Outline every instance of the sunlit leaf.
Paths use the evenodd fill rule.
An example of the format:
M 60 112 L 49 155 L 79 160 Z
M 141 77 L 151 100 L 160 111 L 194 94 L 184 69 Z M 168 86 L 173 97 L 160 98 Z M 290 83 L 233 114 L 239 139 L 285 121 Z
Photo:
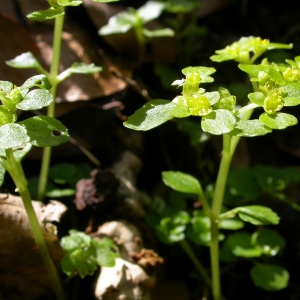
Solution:
M 64 15 L 64 10 L 63 12 L 62 8 L 56 8 L 52 7 L 46 10 L 35 11 L 27 15 L 27 18 L 37 21 L 44 21 L 54 19 L 60 16 Z
M 67 128 L 59 121 L 55 119 L 45 116 L 36 116 L 38 117 L 33 117 L 25 120 L 18 123 L 25 129 L 32 145 L 42 147 L 53 146 L 57 146 L 60 144 L 68 141 L 69 137 Z
M 180 172 L 170 171 L 163 171 L 162 174 L 163 182 L 168 186 L 172 188 L 177 191 L 185 193 L 190 193 L 199 195 L 203 194 L 201 186 L 198 180 L 192 176 L 191 175 Z
M 272 132 L 272 129 L 264 124 L 259 120 L 246 120 L 240 119 L 236 124 L 234 130 L 230 132 L 231 135 L 236 136 L 246 136 L 248 137 L 261 136 L 266 134 Z
M 37 60 L 34 55 L 30 52 L 25 52 L 27 53 L 23 53 L 17 56 L 13 59 L 8 61 L 6 61 L 6 64 L 10 66 L 10 67 L 23 69 L 24 68 L 39 68 L 40 66 L 39 62 Z
M 271 224 L 275 225 L 278 224 L 280 219 L 278 215 L 268 207 L 267 207 L 255 205 L 251 206 L 239 207 L 235 209 L 238 213 L 239 216 L 243 221 L 248 222 L 255 225 L 264 225 Z
M 5 149 L 14 148 L 26 143 L 30 140 L 28 135 L 26 129 L 20 125 L 15 123 L 10 123 L 4 125 L 0 127 L 0 148 Z
M 129 116 L 128 121 L 124 122 L 124 126 L 131 129 L 144 131 L 149 130 L 158 126 L 175 117 L 179 118 L 186 117 L 190 115 L 189 109 L 183 106 L 177 105 L 172 102 L 165 100 L 154 100 L 147 103 L 141 108 L 136 111 L 133 115 Z
M 298 122 L 297 118 L 292 115 L 284 113 L 277 113 L 271 114 L 263 113 L 259 118 L 260 121 L 269 127 L 273 129 L 284 129 L 290 126 L 296 125 Z
M 205 116 L 203 116 L 201 122 L 201 126 L 203 130 L 212 134 L 219 135 L 227 133 L 233 130 L 236 122 L 236 119 L 232 112 L 229 111 L 224 109 L 218 109 Z
M 0 90 L 2 90 L 4 92 L 10 92 L 13 88 L 13 83 L 12 83 L 8 81 L 0 81 Z
M 163 10 L 165 6 L 163 2 L 153 1 L 147 1 L 146 3 L 137 10 L 140 18 L 142 19 L 142 21 L 144 24 L 153 20 L 159 17 Z
M 47 90 L 40 89 L 36 89 L 31 91 L 25 96 L 21 102 L 16 105 L 17 108 L 25 111 L 28 110 L 35 110 L 40 109 L 49 105 L 53 100 L 51 93 Z

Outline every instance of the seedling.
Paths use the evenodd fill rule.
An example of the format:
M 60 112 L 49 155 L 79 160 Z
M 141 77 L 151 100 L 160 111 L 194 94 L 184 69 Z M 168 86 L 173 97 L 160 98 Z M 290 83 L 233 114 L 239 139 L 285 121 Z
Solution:
M 49 277 L 52 282 L 54 290 L 58 299 L 64 299 L 64 295 L 55 267 L 51 258 L 38 220 L 32 205 L 31 198 L 27 185 L 27 181 L 21 164 L 21 160 L 30 149 L 32 145 L 42 147 L 56 146 L 67 141 L 69 137 L 66 127 L 59 121 L 53 118 L 46 116 L 39 116 L 30 118 L 23 121 L 17 122 L 17 116 L 16 111 L 21 110 L 26 111 L 39 109 L 48 106 L 54 100 L 48 89 L 52 87 L 45 75 L 38 75 L 30 78 L 20 87 L 14 86 L 13 83 L 6 81 L 0 81 L 0 99 L 2 103 L 0 106 L 0 142 L 1 146 L 0 167 L 0 183 L 2 186 L 5 172 L 8 171 L 12 178 L 22 199 L 30 224 L 37 247 L 47 270 Z
M 81 74 L 89 74 L 99 72 L 103 69 L 102 68 L 93 64 L 88 65 L 84 63 L 75 63 L 71 66 L 59 74 L 59 69 L 61 50 L 61 39 L 64 22 L 65 8 L 69 6 L 79 6 L 84 2 L 80 0 L 49 0 L 48 2 L 50 7 L 47 9 L 33 12 L 27 15 L 29 19 L 37 21 L 45 21 L 55 19 L 53 42 L 53 51 L 52 62 L 50 67 L 50 71 L 45 70 L 36 59 L 33 54 L 29 52 L 21 54 L 15 58 L 7 62 L 8 65 L 15 68 L 24 69 L 31 68 L 46 76 L 52 86 L 50 92 L 54 99 L 56 98 L 56 92 L 58 84 L 74 73 Z M 42 200 L 45 194 L 46 187 L 50 163 L 51 153 L 51 147 L 46 147 L 43 152 L 43 156 L 37 195 L 38 200 Z M 48 106 L 47 116 L 51 117 L 55 117 L 55 100 Z M 95 2 L 113 2 L 119 0 L 92 0 Z
M 198 84 L 213 82 L 211 75 L 215 72 L 215 68 L 203 67 L 186 67 L 182 71 L 186 78 L 177 80 L 172 84 L 182 87 L 182 93 L 176 97 L 172 101 L 161 99 L 150 101 L 128 118 L 124 125 L 128 128 L 145 131 L 156 127 L 174 118 L 184 118 L 190 116 L 200 116 L 201 127 L 203 131 L 213 135 L 223 135 L 223 147 L 221 160 L 212 199 L 208 200 L 198 180 L 190 175 L 179 172 L 169 171 L 162 174 L 164 183 L 176 191 L 196 194 L 204 209 L 195 213 L 192 220 L 192 228 L 189 235 L 192 239 L 197 237 L 198 244 L 206 244 L 210 247 L 213 299 L 218 300 L 222 298 L 221 292 L 219 258 L 219 240 L 223 238 L 218 231 L 224 226 L 238 227 L 241 221 L 250 223 L 254 225 L 276 225 L 279 221 L 278 215 L 269 208 L 258 205 L 251 205 L 227 209 L 223 206 L 224 194 L 231 161 L 238 143 L 241 137 L 251 137 L 264 135 L 270 133 L 275 129 L 284 129 L 297 123 L 296 117 L 281 111 L 287 106 L 295 106 L 300 104 L 300 56 L 281 64 L 271 63 L 267 59 L 263 59 L 260 64 L 253 64 L 266 51 L 276 49 L 291 49 L 292 45 L 272 43 L 268 40 L 254 37 L 245 37 L 223 49 L 216 52 L 210 59 L 216 62 L 230 60 L 237 60 L 239 69 L 248 74 L 254 91 L 248 95 L 249 103 L 240 108 L 238 99 L 226 89 L 221 87 L 216 91 L 208 92 Z M 288 279 L 288 273 L 277 266 L 257 264 L 251 271 L 251 275 L 256 285 L 274 290 L 286 287 Z M 185 227 L 189 222 L 189 215 L 182 218 L 182 213 L 175 217 L 161 220 L 158 232 L 165 234 L 169 242 L 183 240 Z M 251 243 L 249 236 L 233 236 L 234 243 L 228 242 L 230 246 Z M 278 285 L 268 282 L 270 272 L 283 275 L 275 277 L 282 279 Z M 256 256 L 260 256 L 263 250 L 254 238 L 253 249 Z M 254 109 L 263 110 L 258 119 L 250 119 Z M 249 255 L 247 251 L 234 248 L 237 255 Z M 258 273 L 266 275 L 262 282 L 259 278 Z M 180 217 L 181 222 L 175 221 Z M 238 220 L 233 222 L 227 220 Z
M 104 26 L 99 30 L 99 34 L 103 36 L 108 35 L 120 33 L 123 34 L 127 32 L 131 29 L 133 29 L 137 38 L 139 45 L 139 54 L 140 60 L 144 57 L 145 51 L 145 46 L 149 38 L 158 37 L 173 36 L 174 34 L 173 30 L 169 28 L 158 29 L 150 30 L 145 27 L 146 24 L 160 16 L 160 15 L 164 9 L 164 5 L 162 2 L 154 1 L 148 1 L 138 9 L 130 8 L 126 11 L 120 13 L 110 18 L 108 24 Z

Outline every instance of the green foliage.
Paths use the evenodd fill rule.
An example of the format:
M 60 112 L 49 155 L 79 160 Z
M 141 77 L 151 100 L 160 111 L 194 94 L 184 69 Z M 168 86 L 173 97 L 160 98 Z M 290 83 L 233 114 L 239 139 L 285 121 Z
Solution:
M 200 183 L 197 179 L 187 174 L 170 171 L 162 173 L 163 181 L 166 185 L 177 191 L 197 195 L 203 209 L 182 210 L 167 206 L 163 211 L 167 216 L 156 217 L 158 235 L 163 242 L 170 243 L 190 239 L 195 245 L 209 246 L 211 250 L 213 291 L 214 299 L 221 299 L 221 292 L 216 287 L 220 286 L 218 255 L 219 242 L 225 239 L 221 252 L 221 259 L 230 263 L 238 257 L 250 258 L 258 260 L 265 256 L 273 258 L 285 247 L 285 240 L 277 231 L 264 227 L 268 225 L 278 225 L 280 218 L 277 213 L 268 207 L 260 205 L 240 205 L 258 200 L 263 193 L 267 193 L 299 210 L 300 207 L 293 203 L 284 193 L 286 186 L 291 183 L 299 182 L 299 171 L 291 168 L 283 169 L 274 169 L 260 166 L 250 169 L 241 167 L 230 170 L 230 163 L 240 137 L 252 137 L 264 135 L 274 130 L 281 130 L 297 124 L 298 120 L 292 114 L 283 112 L 284 108 L 300 104 L 300 56 L 280 64 L 263 59 L 261 63 L 255 64 L 256 59 L 268 50 L 279 49 L 291 49 L 292 45 L 274 43 L 257 37 L 245 37 L 221 50 L 217 50 L 210 60 L 217 62 L 232 60 L 239 62 L 239 69 L 248 75 L 254 90 L 248 94 L 248 103 L 231 94 L 228 89 L 221 87 L 217 90 L 208 92 L 200 86 L 204 83 L 211 83 L 213 79 L 210 75 L 217 71 L 213 68 L 189 66 L 181 71 L 186 77 L 175 81 L 171 84 L 182 88 L 182 92 L 171 101 L 165 100 L 155 100 L 148 103 L 128 118 L 124 125 L 135 130 L 146 130 L 154 128 L 173 118 L 182 118 L 190 116 L 199 117 L 202 131 L 214 135 L 223 135 L 223 144 L 222 157 L 216 182 L 210 193 L 204 193 L 211 201 L 207 202 Z M 255 265 L 251 270 L 251 276 L 255 285 L 266 290 L 279 290 L 287 286 L 289 278 L 288 271 L 274 264 L 263 264 L 254 261 Z M 246 222 L 258 227 L 254 234 L 244 231 L 226 235 L 226 231 L 242 229 Z M 257 119 L 250 119 L 254 109 L 263 110 Z M 189 125 L 188 127 L 199 140 L 198 127 Z M 190 254 L 188 247 L 183 247 L 199 270 L 199 265 Z M 223 202 L 234 208 L 229 209 L 223 206 Z
M 190 217 L 186 211 L 179 211 L 170 207 L 168 207 L 163 210 L 159 224 L 155 227 L 158 238 L 165 243 L 169 244 L 183 240 L 185 237 L 184 230 L 185 232 L 186 226 L 190 222 Z
M 268 265 L 258 264 L 252 268 L 251 271 L 251 277 L 255 285 L 268 291 L 277 291 L 286 288 L 288 284 L 289 278 L 289 273 L 285 269 L 280 266 L 276 265 Z
M 108 35 L 120 33 L 124 33 L 128 32 L 132 27 L 136 32 L 138 37 L 140 36 L 139 32 L 143 34 L 144 36 L 149 38 L 151 37 L 174 36 L 174 31 L 168 28 L 162 29 L 151 30 L 144 28 L 144 25 L 160 16 L 165 7 L 162 2 L 154 1 L 148 1 L 138 9 L 130 8 L 126 11 L 120 13 L 110 18 L 108 24 L 102 27 L 99 31 L 99 35 Z
M 190 175 L 180 172 L 168 171 L 170 172 L 164 171 L 166 172 L 162 172 L 162 178 L 164 183 L 168 186 L 179 192 L 196 194 L 200 196 L 203 194 L 202 188 L 198 180 Z
M 51 86 L 47 79 L 43 74 L 29 78 L 21 87 L 13 87 L 13 83 L 1 82 L 0 98 L 3 104 L 0 107 L 0 120 L 1 124 L 0 131 L 1 149 L 7 149 L 17 147 L 28 142 L 36 146 L 44 147 L 58 145 L 67 141 L 69 137 L 66 127 L 59 122 L 59 121 L 49 117 L 33 117 L 21 122 L 16 123 L 17 119 L 15 112 L 19 109 L 22 110 L 35 110 L 49 105 L 53 100 L 52 96 L 47 89 Z
M 115 258 L 119 257 L 118 249 L 111 239 L 106 237 L 100 240 L 94 239 L 88 235 L 83 232 L 80 232 L 76 230 L 69 230 L 69 236 L 66 236 L 61 239 L 61 245 L 65 253 L 65 255 L 61 262 L 63 272 L 67 274 L 70 278 L 78 274 L 82 277 L 89 275 L 93 275 L 99 266 L 112 267 L 115 265 Z
M 245 63 L 250 63 L 254 61 L 251 61 L 250 53 L 254 53 L 252 59 L 258 57 L 268 50 L 279 49 L 291 49 L 292 45 L 273 43 L 266 39 L 262 40 L 261 38 L 257 37 L 243 37 L 238 41 L 228 46 L 224 49 L 216 51 L 216 55 L 211 56 L 211 60 L 217 62 L 221 62 L 229 60 L 234 60 L 238 62 Z

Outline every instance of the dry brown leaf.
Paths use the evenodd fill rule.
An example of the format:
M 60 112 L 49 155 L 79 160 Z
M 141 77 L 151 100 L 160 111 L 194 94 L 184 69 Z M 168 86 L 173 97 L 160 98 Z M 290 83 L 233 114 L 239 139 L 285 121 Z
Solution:
M 0 194 L 0 293 L 5 299 L 24 300 L 30 300 L 37 299 L 43 296 L 43 299 L 51 299 L 52 293 L 51 283 L 47 275 L 34 241 L 28 219 L 20 197 L 15 196 L 8 194 Z M 56 227 L 48 222 L 59 221 L 66 208 L 63 204 L 57 201 L 53 201 L 46 205 L 40 202 L 32 201 L 35 210 L 43 231 L 51 255 L 55 263 L 60 261 L 63 256 L 63 250 L 59 244 L 56 232 Z

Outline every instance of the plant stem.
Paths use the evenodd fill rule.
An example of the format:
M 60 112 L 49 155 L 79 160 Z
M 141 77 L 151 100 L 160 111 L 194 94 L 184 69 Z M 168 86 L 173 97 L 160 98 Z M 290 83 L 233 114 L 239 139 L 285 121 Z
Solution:
M 53 97 L 53 102 L 48 106 L 47 116 L 51 117 L 55 117 L 55 104 L 56 94 L 58 82 L 57 77 L 58 77 L 61 49 L 61 37 L 63 28 L 64 20 L 64 14 L 59 16 L 55 20 L 55 24 L 53 42 L 53 51 L 52 62 L 50 70 L 50 77 L 48 79 L 52 85 L 52 87 L 50 91 Z M 43 201 L 42 200 L 45 194 L 50 164 L 51 154 L 52 147 L 45 147 L 43 153 L 42 162 L 40 174 L 39 179 L 37 195 L 37 200 Z
M 5 167 L 10 174 L 12 178 L 18 189 L 18 191 L 22 199 L 24 207 L 26 211 L 32 231 L 35 242 L 37 246 L 47 272 L 52 284 L 52 286 L 56 295 L 57 299 L 64 300 L 65 298 L 64 294 L 56 268 L 52 260 L 41 228 L 37 217 L 32 204 L 30 194 L 28 190 L 26 178 L 22 167 L 20 163 L 15 160 L 12 149 L 6 149 L 6 160 L 2 159 Z
M 212 281 L 213 299 L 218 300 L 222 299 L 221 292 L 220 274 L 219 257 L 219 241 L 218 239 L 219 231 L 218 227 L 219 217 L 221 210 L 228 174 L 232 158 L 231 147 L 231 141 L 232 137 L 228 134 L 223 134 L 223 146 L 222 157 L 217 178 L 214 196 L 212 205 L 211 216 L 211 236 L 210 255 L 211 259 Z
M 203 279 L 207 286 L 211 289 L 212 285 L 211 279 L 210 278 L 207 273 L 207 272 L 200 262 L 192 249 L 189 244 L 186 240 L 181 240 L 179 243 L 186 253 Z

